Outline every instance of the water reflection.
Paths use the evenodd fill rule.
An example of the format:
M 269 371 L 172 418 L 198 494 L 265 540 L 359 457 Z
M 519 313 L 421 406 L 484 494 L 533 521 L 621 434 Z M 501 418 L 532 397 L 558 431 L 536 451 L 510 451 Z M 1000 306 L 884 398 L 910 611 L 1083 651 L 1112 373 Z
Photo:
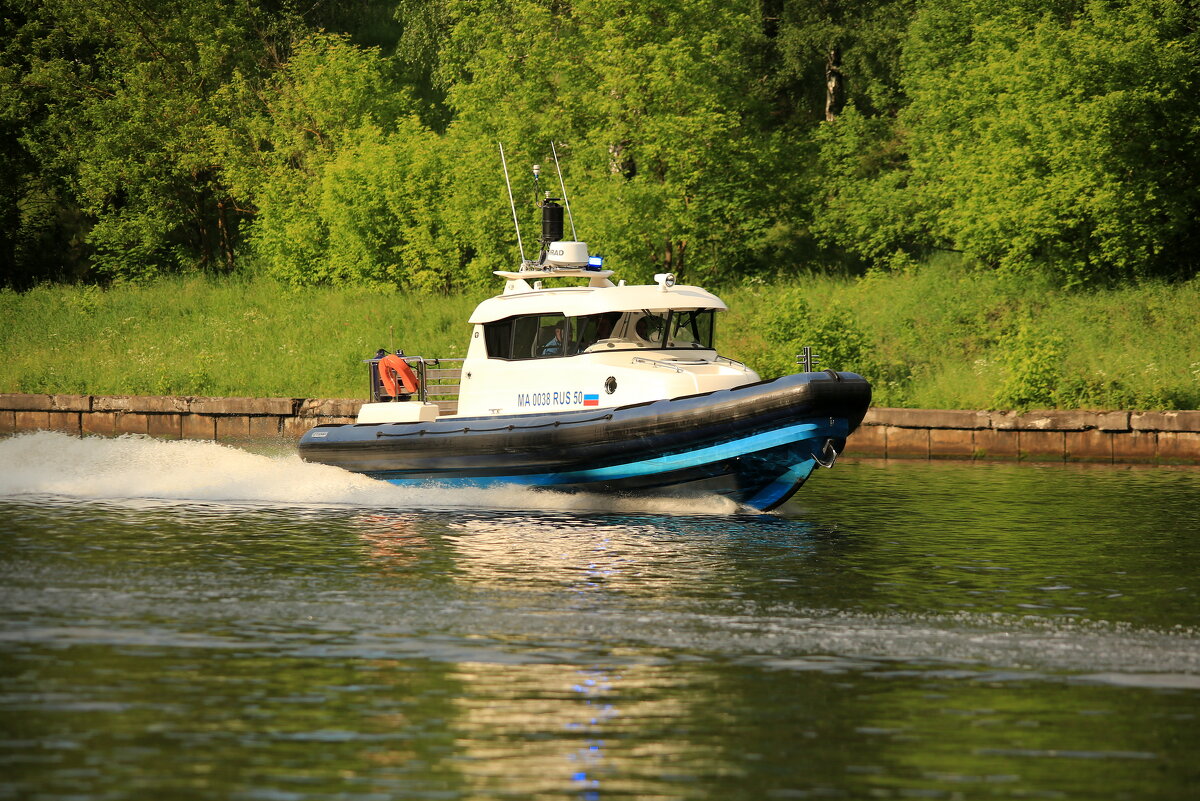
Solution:
M 580 681 L 571 688 L 582 697 L 585 708 L 583 717 L 587 722 L 581 721 L 569 724 L 567 728 L 586 732 L 589 737 L 567 758 L 576 771 L 570 776 L 582 798 L 592 801 L 600 797 L 601 777 L 610 779 L 618 772 L 611 766 L 605 764 L 605 724 L 621 714 L 613 702 L 614 683 L 622 681 L 622 676 L 615 672 L 601 669 L 578 670 Z
M 402 515 L 376 513 L 361 516 L 355 520 L 355 525 L 366 548 L 369 561 L 378 567 L 382 575 L 396 575 L 420 563 L 424 555 L 434 547 L 428 535 L 422 531 L 416 519 Z
M 369 544 L 372 562 L 395 573 L 404 567 L 423 568 L 415 554 L 432 559 L 435 551 L 461 586 L 529 591 L 572 590 L 582 600 L 594 593 L 619 593 L 625 596 L 662 595 L 665 589 L 686 597 L 744 597 L 753 586 L 755 596 L 802 582 L 805 562 L 814 561 L 813 573 L 854 547 L 853 538 L 806 521 L 757 517 L 704 517 L 632 515 L 570 515 L 556 512 L 534 513 L 465 511 L 435 518 L 418 513 L 369 513 L 353 519 L 362 541 Z
M 621 774 L 621 754 L 614 754 L 610 742 L 621 738 L 620 725 L 633 723 L 640 711 L 619 706 L 615 698 L 624 676 L 614 671 L 563 664 L 526 666 L 518 671 L 497 669 L 495 665 L 472 663 L 459 665 L 455 675 L 469 690 L 456 701 L 459 727 L 470 746 L 463 755 L 463 775 L 474 793 L 482 798 L 501 794 L 535 798 L 541 794 L 578 793 L 580 797 L 597 798 L 608 780 Z

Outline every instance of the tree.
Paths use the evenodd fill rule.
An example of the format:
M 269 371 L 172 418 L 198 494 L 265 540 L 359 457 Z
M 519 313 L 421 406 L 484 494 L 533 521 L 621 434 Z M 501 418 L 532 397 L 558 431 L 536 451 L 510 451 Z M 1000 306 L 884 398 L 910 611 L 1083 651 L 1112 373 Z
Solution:
M 1200 192 L 1193 177 L 1200 172 L 1200 43 L 1194 7 L 1177 0 L 1140 0 L 1128 2 L 958 0 L 922 5 L 910 28 L 904 54 L 904 91 L 910 101 L 892 125 L 871 127 L 855 117 L 834 122 L 821 134 L 830 190 L 819 202 L 825 238 L 877 263 L 941 248 L 963 251 L 973 260 L 1007 272 L 1047 271 L 1066 285 L 1194 273 L 1198 263 Z
M 1064 2 L 1021 8 L 998 2 L 968 2 L 926 9 L 915 19 L 909 45 L 910 73 L 906 86 L 912 101 L 904 116 L 911 129 L 912 169 L 934 216 L 933 237 L 1009 272 L 1047 268 L 1068 284 L 1176 273 L 1182 265 L 1197 266 L 1199 194 L 1194 176 L 1200 173 L 1200 38 L 1194 6 L 1173 0 L 1140 0 L 1128 3 Z
M 728 269 L 727 259 L 742 267 L 756 258 L 744 252 L 769 226 L 767 212 L 778 199 L 773 186 L 786 183 L 786 171 L 769 162 L 774 144 L 760 126 L 766 101 L 754 69 L 764 41 L 756 4 L 692 0 L 683 3 L 655 0 L 632 7 L 614 0 L 583 0 L 569 4 L 539 0 L 476 2 L 446 0 L 448 31 L 439 59 L 442 81 L 455 116 L 454 137 L 508 142 L 518 164 L 547 160 L 550 140 L 561 143 L 560 155 L 568 157 L 574 213 L 589 237 L 631 278 L 668 270 L 681 274 L 712 274 Z
M 901 42 L 916 4 L 915 0 L 767 0 L 764 4 L 764 16 L 781 61 L 773 78 L 782 86 L 790 84 L 798 97 L 791 103 L 809 118 L 834 121 L 851 100 L 866 115 L 895 113 L 902 103 L 899 91 Z
M 394 65 L 375 48 L 356 47 L 343 35 L 313 34 L 295 44 L 288 63 L 261 85 L 238 77 L 222 92 L 222 105 L 242 110 L 210 131 L 214 147 L 220 150 L 228 180 L 240 195 L 253 199 L 255 214 L 249 235 L 251 249 L 265 271 L 295 285 L 350 282 L 401 285 L 423 290 L 446 289 L 452 281 L 451 267 L 459 261 L 442 221 L 438 198 L 448 190 L 438 139 L 416 116 L 416 103 L 396 77 Z
M 20 140 L 47 184 L 54 187 L 63 204 L 75 203 L 88 219 L 86 237 L 95 270 L 109 277 L 138 278 L 180 268 L 233 269 L 239 218 L 204 132 L 216 113 L 211 97 L 235 68 L 261 52 L 251 34 L 254 7 L 230 0 L 28 0 L 17 3 L 22 16 L 3 57 L 27 112 Z

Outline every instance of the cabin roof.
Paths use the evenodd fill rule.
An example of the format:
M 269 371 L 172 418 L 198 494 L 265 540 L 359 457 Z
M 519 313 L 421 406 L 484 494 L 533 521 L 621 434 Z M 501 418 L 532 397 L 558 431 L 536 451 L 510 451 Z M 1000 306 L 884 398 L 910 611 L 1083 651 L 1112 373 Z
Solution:
M 481 324 L 516 316 L 559 313 L 572 317 L 615 311 L 621 312 L 643 310 L 662 311 L 670 309 L 703 309 L 726 310 L 727 306 L 718 297 L 699 287 L 684 285 L 677 285 L 665 290 L 657 285 L 559 287 L 513 291 L 483 301 L 475 310 L 469 320 L 470 324 Z

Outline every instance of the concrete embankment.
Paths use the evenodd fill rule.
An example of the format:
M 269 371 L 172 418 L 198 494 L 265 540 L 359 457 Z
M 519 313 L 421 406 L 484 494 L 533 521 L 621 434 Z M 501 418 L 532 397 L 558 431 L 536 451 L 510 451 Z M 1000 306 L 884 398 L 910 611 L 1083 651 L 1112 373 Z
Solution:
M 53 430 L 79 435 L 147 434 L 166 438 L 232 440 L 278 437 L 297 438 L 305 431 L 318 424 L 354 422 L 361 400 L 272 398 L 232 398 L 165 396 L 124 396 L 0 394 L 0 432 L 19 432 L 37 430 Z
M 847 455 L 917 458 L 993 459 L 1130 463 L 1200 464 L 1200 411 L 1145 412 L 1131 411 L 1107 411 L 1103 412 L 1050 410 L 1021 413 L 998 411 L 966 411 L 872 408 L 848 444 Z
M 1200 464 L 1200 411 L 1150 412 L 1033 411 L 1024 413 L 873 408 L 848 444 L 846 455 L 903 458 L 992 459 L 1129 463 Z M 353 422 L 362 400 L 346 399 L 246 398 L 0 394 L 0 434 L 51 429 L 77 435 L 145 434 L 167 438 L 237 440 L 277 437 L 296 438 L 316 424 Z

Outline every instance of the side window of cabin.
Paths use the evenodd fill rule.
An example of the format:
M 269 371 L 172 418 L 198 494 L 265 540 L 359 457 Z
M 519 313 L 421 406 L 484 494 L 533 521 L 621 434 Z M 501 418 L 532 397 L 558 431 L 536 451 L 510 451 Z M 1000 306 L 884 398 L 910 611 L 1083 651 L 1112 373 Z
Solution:
M 484 335 L 487 352 L 490 358 L 512 359 L 512 338 L 513 320 L 509 318 L 484 325 Z
M 485 325 L 485 336 L 489 357 L 511 359 L 529 359 L 568 355 L 573 351 L 570 347 L 570 321 L 561 314 L 546 315 L 532 315 L 512 318 Z
M 513 321 L 513 342 L 511 359 L 524 359 L 531 358 L 536 354 L 538 343 L 539 325 L 537 316 L 516 317 Z

